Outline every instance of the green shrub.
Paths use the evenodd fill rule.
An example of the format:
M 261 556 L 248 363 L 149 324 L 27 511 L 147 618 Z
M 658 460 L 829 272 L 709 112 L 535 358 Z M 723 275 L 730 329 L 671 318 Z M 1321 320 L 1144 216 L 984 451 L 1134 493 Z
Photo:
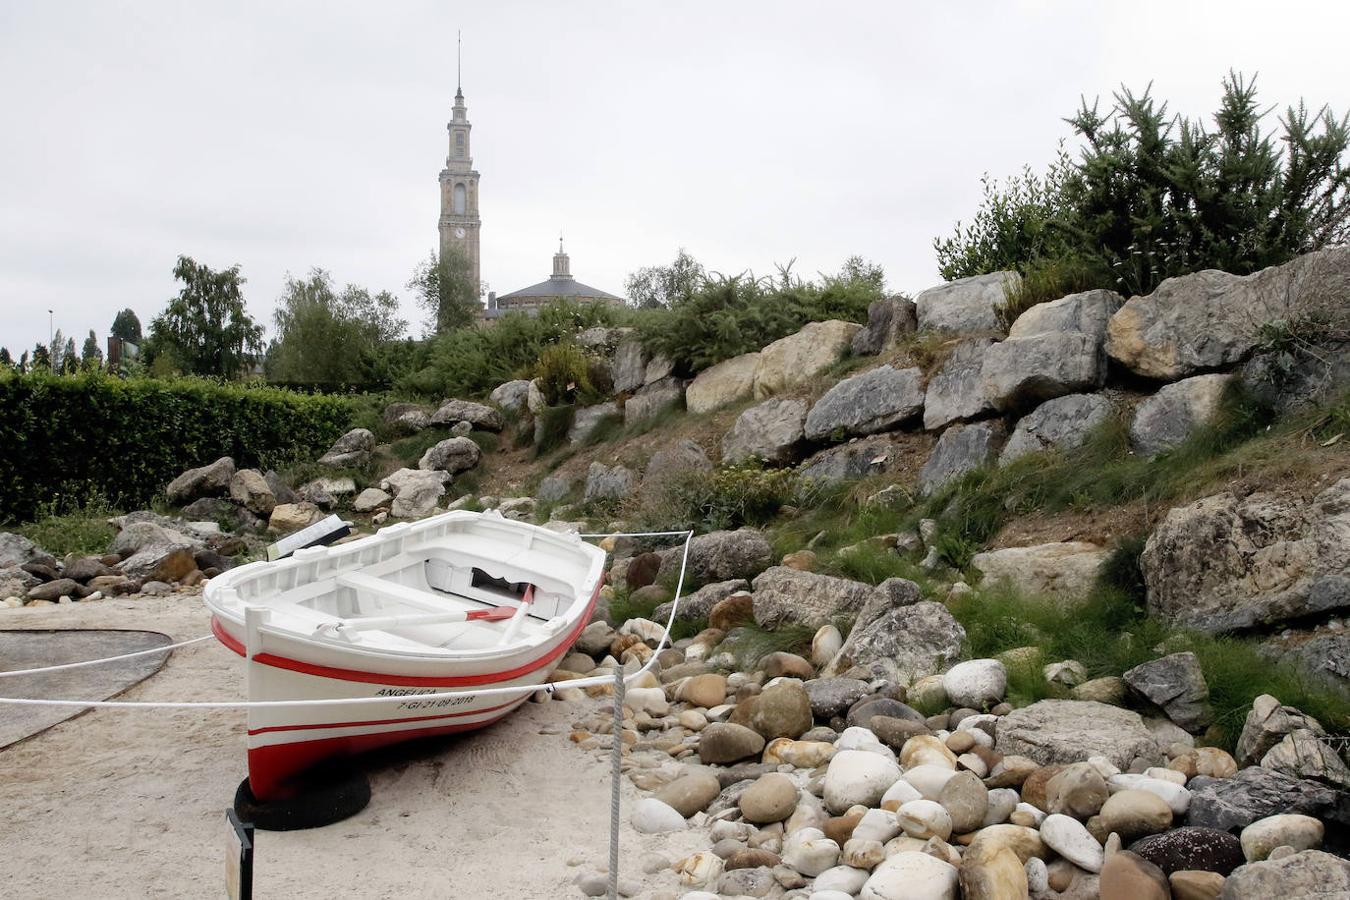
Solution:
M 652 489 L 641 494 L 638 507 L 634 511 L 634 519 L 645 527 L 675 530 L 689 528 L 699 531 L 732 529 L 747 525 L 758 526 L 766 524 L 784 507 L 798 499 L 801 486 L 794 471 L 786 469 L 768 469 L 755 461 L 720 467 L 712 473 L 693 471 L 674 474 Z
M 187 379 L 118 379 L 93 372 L 70 377 L 0 373 L 0 478 L 0 520 L 26 520 L 57 496 L 78 504 L 97 495 L 116 508 L 142 507 L 184 469 L 204 465 L 222 456 L 232 456 L 237 465 L 280 468 L 293 459 L 318 457 L 348 427 L 353 407 L 346 397 L 304 395 L 272 388 Z
M 1004 330 L 1009 329 L 1019 316 L 1035 305 L 1056 300 L 1071 294 L 1104 287 L 1109 288 L 1114 286 L 1112 279 L 1094 268 L 1080 257 L 1072 255 L 1054 257 L 1037 257 L 1024 264 L 1021 280 L 1015 286 L 1004 284 L 1005 300 L 996 307 L 996 313 Z
M 581 348 L 572 343 L 562 343 L 542 349 L 532 375 L 538 379 L 540 390 L 549 406 L 573 403 L 582 397 L 589 397 L 596 393 L 590 379 L 590 361 Z
M 568 432 L 572 426 L 575 408 L 571 406 L 550 406 L 540 410 L 537 416 L 534 438 L 535 457 L 539 458 L 567 443 Z
M 79 555 L 101 555 L 106 552 L 117 531 L 107 520 L 116 513 L 103 498 L 95 496 L 82 504 L 63 503 L 61 498 L 54 498 L 36 510 L 31 524 L 18 527 L 17 531 L 48 552 L 58 557 L 73 553 Z
M 452 436 L 449 427 L 433 426 L 394 441 L 390 446 L 390 453 L 406 467 L 416 468 L 418 463 L 427 450 Z
M 733 629 L 722 643 L 721 649 L 733 653 L 739 669 L 752 672 L 761 659 L 774 652 L 786 652 L 809 656 L 811 643 L 817 629 L 803 625 L 787 625 L 772 630 L 751 622 Z

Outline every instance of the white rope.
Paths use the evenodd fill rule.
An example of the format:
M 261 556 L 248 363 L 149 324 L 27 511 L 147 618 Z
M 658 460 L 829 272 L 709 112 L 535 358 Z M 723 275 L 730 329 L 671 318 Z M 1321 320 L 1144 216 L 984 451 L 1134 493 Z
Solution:
M 128 653 L 116 656 L 71 663 L 26 669 L 0 672 L 0 678 L 11 677 L 59 671 L 91 666 L 148 655 L 163 653 L 211 639 L 213 635 L 208 634 L 197 638 L 140 651 Z
M 620 789 L 622 773 L 621 769 L 623 744 L 622 737 L 623 706 L 625 683 L 618 673 L 622 670 L 616 668 L 614 680 L 612 740 L 611 801 L 608 891 L 608 900 L 618 900 L 618 888 L 620 815 L 621 793 Z
M 401 696 L 267 701 L 101 701 L 0 697 L 0 705 L 30 706 L 48 706 L 113 709 L 258 709 L 312 706 L 340 706 L 358 704 L 402 703 L 409 699 L 408 695 Z M 420 701 L 472 696 L 494 696 L 529 693 L 538 690 L 553 692 L 560 688 L 582 688 L 611 683 L 611 677 L 607 675 L 536 685 L 523 685 L 412 695 Z M 627 533 L 579 536 L 585 538 L 634 537 L 683 535 L 685 540 L 680 571 L 671 610 L 661 639 L 646 663 L 631 674 L 624 676 L 624 680 L 630 682 L 651 668 L 658 655 L 668 642 L 678 608 L 693 534 L 692 530 L 677 532 Z M 92 665 L 137 654 L 127 655 L 26 671 L 37 672 L 80 665 Z M 168 645 L 139 653 L 161 652 L 177 645 Z M 212 637 L 207 635 L 185 643 L 192 643 Z

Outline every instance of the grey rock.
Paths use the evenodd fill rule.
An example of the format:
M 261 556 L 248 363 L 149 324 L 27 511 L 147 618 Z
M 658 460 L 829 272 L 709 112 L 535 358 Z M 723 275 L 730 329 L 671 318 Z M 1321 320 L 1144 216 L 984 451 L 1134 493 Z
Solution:
M 1210 706 L 1208 688 L 1199 662 L 1194 653 L 1187 651 L 1172 654 L 1144 663 L 1125 672 L 1122 676 L 1128 686 L 1140 695 L 1162 709 L 1170 720 L 1188 732 L 1199 733 L 1213 721 L 1213 712 Z
M 0 600 L 6 599 L 10 597 L 23 597 L 29 589 L 41 583 L 41 579 L 16 565 L 11 565 L 0 568 Z
M 812 406 L 805 420 L 804 433 L 808 440 L 821 440 L 837 434 L 845 436 L 867 435 L 891 429 L 922 414 L 924 399 L 923 374 L 918 368 L 896 369 L 888 364 L 839 381 Z
M 504 518 L 517 521 L 529 521 L 534 517 L 537 507 L 536 499 L 529 497 L 504 498 L 497 504 L 496 509 Z
M 836 320 L 807 322 L 797 333 L 778 339 L 761 349 L 754 376 L 754 396 L 759 399 L 767 398 L 826 370 L 850 351 L 852 338 L 862 327 L 856 323 Z
M 555 503 L 566 499 L 573 491 L 578 480 L 577 476 L 573 474 L 555 473 L 542 479 L 535 493 L 539 501 L 550 503 Z
M 342 478 L 319 478 L 307 483 L 300 488 L 299 493 L 302 499 L 310 502 L 324 509 L 331 509 L 337 506 L 345 499 L 355 494 L 356 488 L 354 480 L 348 477 Z
M 262 473 L 255 469 L 240 469 L 235 472 L 229 483 L 229 495 L 231 499 L 253 513 L 260 515 L 269 515 L 277 503 L 276 498 Z
M 922 330 L 959 334 L 983 332 L 1003 332 L 997 310 L 1006 300 L 1005 285 L 1016 286 L 1021 280 L 1017 272 L 1007 271 L 962 278 L 923 291 L 915 299 L 918 328 Z
M 1350 632 L 1343 631 L 1319 631 L 1312 634 L 1293 632 L 1274 637 L 1261 647 L 1262 655 L 1295 668 L 1311 680 L 1342 690 L 1350 685 Z M 1313 585 L 1318 597 L 1324 600 L 1332 589 L 1350 595 L 1350 587 L 1346 587 L 1346 577 L 1328 576 Z
M 357 428 L 349 431 L 340 437 L 318 461 L 320 465 L 336 468 L 360 468 L 369 463 L 375 444 L 375 438 L 372 432 L 364 428 Z M 282 502 L 279 495 L 278 502 Z
M 1317 346 L 1298 346 L 1291 349 L 1256 354 L 1241 367 L 1239 375 L 1249 395 L 1284 413 L 1327 402 L 1350 388 L 1350 342 L 1330 342 Z
M 734 593 L 747 590 L 750 586 L 749 580 L 741 579 L 732 579 L 704 585 L 680 600 L 676 615 L 676 621 L 689 621 L 706 620 L 716 604 Z M 659 623 L 668 621 L 673 601 L 659 604 L 653 611 L 651 619 Z
M 482 451 L 474 441 L 466 437 L 451 437 L 437 443 L 427 450 L 420 459 L 418 465 L 419 469 L 426 471 L 443 471 L 452 475 L 471 469 L 481 461 Z
M 836 716 L 844 714 L 851 706 L 869 695 L 871 691 L 869 683 L 856 678 L 842 677 L 821 677 L 804 682 L 804 687 L 809 697 L 814 718 L 826 721 Z
M 644 386 L 651 386 L 670 379 L 675 369 L 674 360 L 663 354 L 655 354 L 649 360 L 646 366 L 644 377 Z
M 649 357 L 640 341 L 633 337 L 620 342 L 614 350 L 610 365 L 611 378 L 615 393 L 634 392 L 644 384 Z
M 877 354 L 896 345 L 901 335 L 914 332 L 917 327 L 917 315 L 915 303 L 906 297 L 896 295 L 872 302 L 869 306 L 867 325 L 853 336 L 851 347 L 853 353 L 860 356 Z
M 901 458 L 901 450 L 885 436 L 866 439 L 856 440 L 840 446 L 828 448 L 809 457 L 801 463 L 797 470 L 801 480 L 819 485 L 833 485 L 886 472 Z
M 728 359 L 700 372 L 686 388 L 686 405 L 690 413 L 699 414 L 709 412 L 734 402 L 751 397 L 753 393 L 755 373 L 758 367 L 760 355 L 757 351 Z
M 1173 380 L 1204 371 L 1225 368 L 1242 361 L 1257 347 L 1264 325 L 1293 322 L 1315 317 L 1344 322 L 1344 298 L 1350 289 L 1350 248 L 1338 248 L 1307 254 L 1281 266 L 1268 268 L 1244 277 L 1212 270 L 1167 279 L 1149 296 L 1131 298 L 1112 316 L 1108 328 L 1107 350 L 1111 357 L 1139 375 L 1162 380 Z
M 679 408 L 684 400 L 685 386 L 683 381 L 673 378 L 666 378 L 643 386 L 625 402 L 623 409 L 625 427 L 635 427 L 656 419 L 668 410 Z
M 1106 359 L 1099 338 L 1079 332 L 1049 332 L 1025 337 L 1009 339 L 986 348 L 981 367 L 982 389 L 991 405 L 1000 412 L 1025 409 L 1044 401 L 1071 394 L 1096 390 L 1104 384 L 1106 375 Z
M 0 567 L 9 567 L 18 566 L 31 562 L 37 558 L 49 555 L 27 538 L 19 534 L 7 532 L 0 532 Z
M 1285 736 L 1299 730 L 1310 731 L 1316 734 L 1325 734 L 1324 729 L 1316 719 L 1303 713 L 1295 707 L 1283 705 L 1274 696 L 1263 694 L 1254 699 L 1252 708 L 1248 713 L 1233 756 L 1240 767 L 1258 764 L 1272 748 L 1282 741 Z
M 757 756 L 762 750 L 765 744 L 765 739 L 751 728 L 732 723 L 711 723 L 699 735 L 699 755 L 704 763 L 717 764 L 726 764 Z M 748 787 L 751 782 L 747 781 L 743 783 Z
M 598 462 L 592 462 L 588 469 L 583 498 L 583 502 L 589 503 L 599 500 L 618 500 L 626 498 L 632 493 L 637 480 L 635 473 L 621 465 L 607 466 Z
M 390 424 L 394 431 L 404 434 L 415 434 L 431 426 L 431 411 L 419 408 L 413 408 L 402 413 Z
M 440 470 L 418 470 L 403 468 L 381 480 L 380 489 L 390 493 L 394 498 L 389 514 L 396 518 L 418 518 L 430 514 L 446 491 L 446 486 L 450 480 L 450 473 Z
M 109 552 L 126 558 L 143 550 L 187 547 L 195 550 L 203 546 L 202 541 L 181 531 L 153 521 L 133 521 L 123 526 L 110 544 Z
M 1313 780 L 1329 784 L 1341 789 L 1350 788 L 1350 772 L 1336 748 L 1326 741 L 1326 735 L 1319 730 L 1315 731 L 1311 729 L 1297 729 L 1287 734 L 1265 754 L 1261 761 L 1261 767 L 1297 778 Z
M 451 425 L 461 422 L 468 422 L 477 430 L 500 432 L 503 427 L 503 421 L 500 413 L 497 409 L 483 404 L 456 399 L 448 399 L 431 415 L 431 423 L 437 425 Z
M 724 463 L 735 463 L 754 458 L 780 464 L 792 462 L 804 437 L 804 426 L 808 406 L 801 400 L 771 399 L 762 402 L 742 412 L 731 429 L 722 439 L 722 458 Z
M 821 671 L 822 676 L 854 676 L 870 680 L 883 679 L 906 686 L 921 677 L 942 671 L 959 659 L 966 632 L 941 602 L 922 601 L 918 586 L 903 579 L 888 579 L 867 597 L 840 651 Z M 759 599 L 756 595 L 757 620 Z
M 528 404 L 530 381 L 523 378 L 506 382 L 493 389 L 488 398 L 489 402 L 505 410 L 518 414 L 522 414 L 528 411 Z
M 1152 456 L 1179 446 L 1200 428 L 1212 421 L 1220 407 L 1221 401 L 1233 376 L 1224 374 L 1208 374 L 1191 377 L 1163 387 L 1155 394 L 1142 402 L 1137 409 L 1130 430 L 1131 443 L 1137 453 L 1144 456 Z
M 1317 850 L 1306 850 L 1290 856 L 1241 865 L 1225 880 L 1220 900 L 1248 900 L 1252 898 L 1279 898 L 1283 900 L 1324 900 L 1335 897 L 1350 897 L 1350 862 L 1333 854 Z
M 775 628 L 789 623 L 817 627 L 827 624 L 836 615 L 860 612 L 873 595 L 874 587 L 863 583 L 821 574 L 801 571 L 783 566 L 774 566 L 753 579 L 754 600 L 753 605 L 755 622 L 766 628 Z
M 393 497 L 388 493 L 378 488 L 367 488 L 359 493 L 353 502 L 353 511 L 360 513 L 369 513 L 392 503 Z
M 975 419 L 993 412 L 994 408 L 985 390 L 982 374 L 984 353 L 996 342 L 987 338 L 975 338 L 960 342 L 955 346 L 939 368 L 929 379 L 924 397 L 923 424 L 925 429 L 936 430 L 952 422 Z
M 85 556 L 72 559 L 64 566 L 63 576 L 83 584 L 96 577 L 116 575 L 117 573 L 110 567 L 105 565 L 98 556 Z M 0 593 L 0 598 L 10 595 Z
M 219 523 L 232 532 L 258 531 L 263 527 L 264 523 L 257 515 L 227 500 L 219 498 L 199 498 L 181 509 L 182 516 L 189 521 L 202 521 Z
M 983 574 L 983 583 L 990 584 L 1005 580 L 1025 596 L 1045 598 L 1067 606 L 1087 600 L 1110 552 L 1096 544 L 1075 541 L 1044 544 L 1025 547 L 1012 547 L 978 553 L 971 559 L 971 566 Z
M 1252 766 L 1239 771 L 1233 777 L 1220 779 L 1197 775 L 1186 784 L 1192 795 L 1187 815 L 1189 824 L 1211 827 L 1224 831 L 1232 831 L 1243 828 L 1257 820 L 1280 813 L 1299 813 L 1316 817 L 1325 813 L 1336 804 L 1337 795 L 1334 790 L 1316 782 L 1298 779 L 1260 766 Z
M 743 528 L 733 531 L 718 531 L 694 537 L 690 543 L 687 577 L 691 583 L 700 584 L 738 579 L 751 579 L 769 567 L 773 558 L 773 548 L 761 532 L 752 528 Z M 675 577 L 679 570 L 684 550 L 682 546 L 662 550 L 658 580 Z
M 1119 768 L 1126 769 L 1135 757 L 1155 758 L 1159 755 L 1157 746 L 1138 713 L 1092 701 L 1060 700 L 1048 699 L 1014 710 L 996 724 L 996 747 L 1001 754 L 1025 756 L 1043 765 L 1078 762 L 1094 756 L 1104 756 Z
M 28 589 L 26 597 L 29 600 L 42 600 L 56 602 L 61 596 L 68 596 L 74 598 L 80 598 L 90 591 L 71 578 L 60 578 L 55 580 L 34 586 Z
M 614 327 L 598 326 L 593 326 L 579 332 L 576 336 L 576 341 L 578 345 L 591 352 L 606 353 L 613 349 L 618 342 L 631 333 L 631 329 Z
M 1257 492 L 1241 500 L 1227 491 L 1171 510 L 1150 537 L 1141 556 L 1149 612 L 1166 620 L 1214 633 L 1276 623 L 1350 605 L 1350 524 L 1350 478 L 1343 478 L 1306 502 L 1284 494 Z
M 298 502 L 300 499 L 298 495 L 281 477 L 276 471 L 270 470 L 265 473 L 264 478 L 272 492 L 278 504 Z
M 1054 301 L 1038 304 L 1023 312 L 1010 327 L 1008 338 L 1018 338 L 1052 332 L 1079 332 L 1095 336 L 1099 342 L 1104 342 L 1110 318 L 1124 303 L 1124 299 L 1114 291 L 1098 289 L 1069 295 Z
M 1177 871 L 1200 871 L 1215 872 L 1226 876 L 1245 861 L 1239 837 L 1225 831 L 1208 827 L 1191 826 L 1178 828 L 1139 838 L 1128 849 L 1168 874 Z
M 609 420 L 621 420 L 622 415 L 616 402 L 610 401 L 587 407 L 580 407 L 575 410 L 573 422 L 568 431 L 568 442 L 574 445 L 585 443 L 600 426 Z
M 1005 434 L 1002 422 L 994 421 L 950 426 L 944 431 L 918 474 L 917 485 L 921 496 L 931 495 L 949 482 L 981 467 L 992 464 L 996 459 Z
M 1011 436 L 999 456 L 999 465 L 1005 465 L 1029 453 L 1048 451 L 1067 451 L 1082 446 L 1093 431 L 1109 420 L 1113 410 L 1112 401 L 1099 394 L 1071 394 L 1044 402 L 1019 420 Z
M 166 496 L 170 503 L 181 506 L 201 497 L 221 497 L 228 494 L 231 480 L 235 473 L 235 463 L 231 457 L 222 457 L 209 465 L 187 470 L 171 481 L 165 489 Z
M 691 439 L 681 439 L 672 445 L 664 447 L 651 455 L 642 477 L 642 488 L 646 490 L 655 489 L 662 485 L 670 483 L 691 472 L 712 472 L 713 466 L 703 448 Z

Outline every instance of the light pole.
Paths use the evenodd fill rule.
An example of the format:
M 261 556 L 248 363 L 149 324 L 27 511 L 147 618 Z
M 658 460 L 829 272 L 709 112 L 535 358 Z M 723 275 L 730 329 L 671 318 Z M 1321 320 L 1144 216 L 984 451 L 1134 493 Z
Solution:
M 48 346 L 49 354 L 49 367 L 54 375 L 56 370 L 55 363 L 56 356 L 52 345 L 54 341 L 54 326 L 53 310 L 49 308 L 49 342 Z

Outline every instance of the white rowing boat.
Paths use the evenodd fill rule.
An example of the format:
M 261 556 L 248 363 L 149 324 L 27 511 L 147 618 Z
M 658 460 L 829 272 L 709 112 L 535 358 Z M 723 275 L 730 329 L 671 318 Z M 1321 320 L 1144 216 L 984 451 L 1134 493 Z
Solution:
M 547 678 L 590 619 L 603 578 L 606 553 L 576 536 L 504 519 L 497 513 L 451 512 L 414 523 L 396 524 L 368 537 L 336 546 L 304 549 L 281 561 L 246 564 L 212 579 L 203 594 L 217 639 L 246 659 L 248 700 L 269 701 L 406 697 L 403 701 L 249 708 L 248 715 L 248 785 L 259 802 L 288 795 L 297 775 L 329 757 L 357 753 L 405 740 L 481 728 L 512 712 Z M 521 687 L 519 692 L 418 699 L 426 695 L 473 689 Z

